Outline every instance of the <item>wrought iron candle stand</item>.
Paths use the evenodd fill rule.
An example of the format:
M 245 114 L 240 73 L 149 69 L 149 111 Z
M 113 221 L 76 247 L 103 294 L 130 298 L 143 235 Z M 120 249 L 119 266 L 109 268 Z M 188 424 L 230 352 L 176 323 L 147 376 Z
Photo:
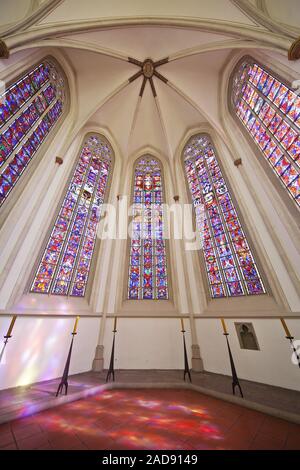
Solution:
M 291 347 L 293 350 L 296 358 L 297 358 L 298 366 L 300 369 L 300 358 L 294 345 L 293 339 L 294 341 L 294 336 L 292 336 L 288 328 L 284 319 L 282 318 L 281 317 L 281 322 L 286 333 L 286 340 L 287 338 L 290 342 Z
M 117 318 L 116 316 L 114 321 L 113 336 L 113 340 L 111 353 L 109 369 L 108 370 L 106 380 L 106 384 L 110 379 L 112 375 L 113 381 L 115 381 L 114 360 L 115 344 L 115 335 L 117 331 L 116 327 L 117 323 Z
M 294 338 L 293 336 L 286 336 L 286 338 L 290 341 L 291 347 L 292 348 L 297 359 L 298 365 L 299 369 L 300 367 L 300 356 L 298 354 L 293 342 Z
M 242 390 L 239 381 L 236 370 L 233 358 L 231 351 L 229 340 L 228 338 L 229 334 L 227 331 L 225 323 L 223 317 L 221 320 L 223 327 L 223 335 L 225 336 L 229 355 L 231 369 L 232 377 L 232 391 L 234 396 L 235 394 L 235 389 L 237 386 L 239 390 L 242 398 L 244 398 Z
M 63 392 L 63 388 L 65 385 L 65 395 L 67 395 L 68 387 L 68 380 L 69 370 L 72 352 L 74 337 L 77 333 L 76 332 L 72 332 L 72 338 L 65 366 L 62 378 L 57 390 L 56 397 L 61 393 Z
M 181 323 L 182 329 L 181 331 L 183 336 L 183 340 L 184 356 L 184 374 L 183 376 L 185 382 L 186 378 L 186 375 L 188 375 L 190 383 L 191 382 L 192 382 L 190 370 L 189 366 L 187 353 L 186 346 L 185 335 L 185 331 L 184 326 L 183 319 L 181 319 Z
M 6 346 L 8 342 L 8 339 L 12 337 L 12 335 L 5 335 L 4 338 L 5 339 L 0 355 L 0 363 L 1 363 L 4 353 Z
M 17 317 L 17 315 L 13 315 L 13 317 L 10 324 L 9 328 L 6 335 L 4 337 L 4 342 L 0 355 L 0 363 L 1 363 L 4 353 L 5 349 L 9 339 L 10 338 L 12 337 L 12 330 Z
M 62 378 L 57 390 L 56 397 L 61 393 L 63 392 L 63 387 L 65 387 L 65 395 L 67 395 L 68 387 L 68 380 L 69 370 L 71 359 L 72 351 L 74 340 L 74 338 L 77 333 L 77 328 L 78 324 L 79 316 L 77 316 L 75 321 L 74 328 L 72 334 L 72 338 L 65 366 Z

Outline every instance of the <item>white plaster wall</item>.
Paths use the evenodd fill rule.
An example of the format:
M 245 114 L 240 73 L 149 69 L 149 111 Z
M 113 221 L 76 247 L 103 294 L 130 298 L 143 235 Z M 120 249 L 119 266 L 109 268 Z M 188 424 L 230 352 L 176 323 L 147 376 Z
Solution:
M 18 317 L 14 326 L 12 335 L 7 344 L 0 366 L 0 388 L 3 389 L 11 387 L 25 385 L 36 382 L 51 379 L 62 375 L 70 344 L 74 323 L 74 318 L 46 318 Z M 91 367 L 96 345 L 100 319 L 96 318 L 85 318 L 81 317 L 78 326 L 78 333 L 75 337 L 70 368 L 70 374 L 91 370 Z M 0 354 L 3 346 L 2 338 L 6 333 L 12 317 L 1 316 L 0 327 Z
M 281 387 L 300 390 L 300 371 L 299 367 L 291 362 L 292 349 L 290 349 L 289 341 L 285 338 L 285 333 L 279 319 L 244 319 L 245 322 L 252 322 L 255 330 L 260 349 L 259 351 L 243 350 L 240 347 L 234 324 L 235 321 L 239 322 L 242 320 L 231 320 L 226 320 L 230 344 L 236 367 L 238 376 L 244 379 L 268 384 Z M 231 373 L 226 341 L 223 332 L 221 323 L 219 319 L 196 319 L 196 328 L 205 370 L 216 373 L 228 375 Z M 291 333 L 295 336 L 295 340 L 300 340 L 300 319 L 286 320 Z
M 180 320 L 176 318 L 118 318 L 115 348 L 115 369 L 181 369 L 184 367 L 183 346 Z M 106 325 L 104 339 L 104 366 L 106 369 L 109 365 L 113 334 L 112 336 L 113 319 L 108 319 Z M 190 349 L 191 342 L 190 338 L 189 321 L 185 320 L 187 350 L 190 356 Z
M 0 389 L 29 384 L 61 376 L 68 352 L 75 318 L 46 318 L 18 317 L 13 330 L 13 336 L 9 341 L 0 366 Z M 180 320 L 176 318 L 118 318 L 115 351 L 115 369 L 183 369 L 183 350 Z M 241 350 L 239 344 L 232 318 L 225 321 L 228 328 L 230 343 L 238 374 L 240 378 L 292 389 L 300 390 L 300 368 L 291 362 L 291 350 L 280 321 L 276 319 L 244 319 L 253 323 L 260 347 L 259 351 Z M 230 376 L 230 367 L 227 348 L 220 321 L 216 319 L 196 319 L 196 328 L 205 370 Z M 75 338 L 70 370 L 71 374 L 91 370 L 99 328 L 100 319 L 80 317 L 77 334 Z M 111 350 L 113 319 L 109 318 L 106 322 L 104 338 L 104 366 L 108 368 Z M 300 339 L 300 320 L 285 320 L 296 339 Z M 187 350 L 191 366 L 191 341 L 189 321 L 185 320 Z M 11 317 L 1 316 L 0 334 L 1 340 L 7 331 Z

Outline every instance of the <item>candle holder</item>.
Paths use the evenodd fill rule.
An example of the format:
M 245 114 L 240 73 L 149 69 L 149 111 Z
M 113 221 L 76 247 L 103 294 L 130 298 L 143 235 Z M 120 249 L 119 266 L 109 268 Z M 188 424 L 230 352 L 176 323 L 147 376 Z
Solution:
M 8 342 L 8 339 L 12 337 L 12 335 L 6 335 L 5 334 L 4 339 L 5 340 L 0 354 L 0 364 L 1 364 L 5 349 Z
M 294 345 L 293 339 L 294 341 L 294 336 L 288 335 L 290 336 L 286 336 L 286 340 L 287 338 L 290 342 L 291 348 L 292 348 L 297 359 L 299 369 L 300 367 L 300 358 Z
M 115 335 L 117 331 L 116 326 L 116 318 L 115 316 L 114 326 L 112 331 L 113 333 L 113 339 L 112 348 L 111 352 L 110 363 L 106 378 L 106 384 L 110 379 L 112 375 L 113 381 L 115 381 L 114 360 L 115 344 Z
M 1 363 L 4 353 L 5 349 L 9 339 L 10 338 L 12 337 L 12 333 L 11 335 L 16 319 L 17 319 L 17 315 L 13 315 L 9 328 L 6 334 L 5 336 L 4 334 L 4 342 L 0 355 L 0 363 Z
M 73 346 L 74 338 L 77 333 L 76 331 L 73 331 L 71 335 L 72 335 L 72 338 L 65 366 L 62 378 L 57 390 L 56 394 L 56 398 L 63 390 L 63 387 L 65 387 L 65 395 L 67 395 L 68 387 L 68 380 L 69 370 Z
M 294 341 L 293 343 L 294 337 L 290 332 L 288 327 L 286 323 L 284 318 L 280 318 L 281 323 L 285 331 L 286 335 L 286 340 L 287 338 L 290 342 L 291 348 L 292 348 L 297 359 L 299 368 L 300 368 L 300 358 L 294 345 Z
M 182 328 L 181 331 L 183 336 L 183 340 L 184 358 L 184 372 L 183 377 L 185 382 L 186 378 L 186 375 L 188 375 L 188 377 L 191 384 L 192 382 L 191 375 L 188 361 L 188 357 L 186 347 L 185 335 L 185 331 L 184 326 L 183 319 L 181 319 L 181 324 Z
M 231 351 L 229 340 L 228 338 L 229 334 L 228 332 L 222 334 L 225 336 L 227 345 L 230 362 L 232 377 L 232 392 L 234 396 L 235 394 L 235 387 L 238 387 L 239 390 L 242 398 L 244 398 L 242 390 L 240 385 L 235 366 L 233 358 Z

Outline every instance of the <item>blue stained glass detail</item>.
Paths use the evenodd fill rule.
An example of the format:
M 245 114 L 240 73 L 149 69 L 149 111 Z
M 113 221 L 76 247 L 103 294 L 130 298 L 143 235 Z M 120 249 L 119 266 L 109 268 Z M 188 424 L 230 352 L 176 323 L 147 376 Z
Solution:
M 128 288 L 128 298 L 136 300 L 139 299 L 146 299 L 167 300 L 169 296 L 166 249 L 166 243 L 163 237 L 163 216 L 162 212 L 163 194 L 163 182 L 162 171 L 158 160 L 149 155 L 140 158 L 135 166 L 133 196 L 134 209 L 134 215 L 132 223 L 132 232 L 130 252 Z
M 90 267 L 95 245 L 98 224 L 100 217 L 100 208 L 107 190 L 109 177 L 111 172 L 113 151 L 111 147 L 105 139 L 98 135 L 90 135 L 85 141 L 62 204 L 57 216 L 45 249 L 32 283 L 31 292 L 40 293 L 50 293 L 60 295 L 68 295 L 78 297 L 84 297 L 86 289 Z M 94 176 L 87 190 L 87 182 L 91 174 Z M 104 196 L 100 203 L 99 195 Z
M 0 97 L 0 165 L 2 177 L 10 179 L 10 186 L 2 185 L 0 205 L 4 202 L 28 164 L 49 133 L 51 129 L 62 115 L 64 103 L 64 81 L 54 63 L 45 61 L 24 75 L 15 83 L 10 86 Z
M 290 88 L 273 77 L 270 73 L 254 62 L 246 60 L 241 63 L 233 78 L 232 97 L 233 105 L 237 115 L 245 128 L 250 134 L 280 182 L 298 207 L 300 206 L 300 151 L 299 147 L 300 137 L 300 97 Z M 286 178 L 282 169 L 282 162 L 287 167 L 290 163 L 291 178 Z M 291 179 L 293 183 L 291 188 Z
M 264 294 L 265 290 L 257 267 L 243 231 L 230 192 L 223 176 L 213 147 L 208 136 L 200 134 L 191 138 L 186 145 L 183 152 L 186 175 L 195 210 L 203 206 L 203 224 L 196 227 L 203 234 L 203 251 L 206 268 L 207 278 L 212 298 L 231 297 L 245 295 Z

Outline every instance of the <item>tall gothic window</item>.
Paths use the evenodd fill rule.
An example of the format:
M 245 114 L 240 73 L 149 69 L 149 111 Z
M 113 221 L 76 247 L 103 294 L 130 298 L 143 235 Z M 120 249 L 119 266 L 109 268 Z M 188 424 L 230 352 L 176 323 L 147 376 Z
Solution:
M 31 160 L 45 140 L 55 124 L 60 118 L 63 112 L 65 97 L 65 85 L 63 77 L 55 63 L 50 59 L 45 59 L 40 63 L 22 76 L 10 86 L 0 97 L 0 206 L 1 206 L 21 176 L 26 170 Z
M 158 160 L 149 155 L 146 155 L 139 159 L 135 165 L 134 176 L 133 203 L 133 212 L 132 231 L 130 251 L 129 277 L 128 286 L 128 299 L 168 299 L 169 295 L 167 267 L 166 241 L 163 235 L 163 211 L 164 193 L 163 176 L 161 166 Z
M 202 134 L 191 137 L 183 151 L 185 171 L 196 215 L 199 207 L 203 207 L 203 226 L 197 225 L 197 229 L 201 232 L 201 238 L 203 242 L 203 251 L 207 276 L 211 297 L 215 298 L 222 297 L 231 297 L 244 295 L 263 294 L 265 290 L 258 268 L 238 215 L 231 193 L 218 162 L 215 150 L 208 136 Z
M 251 59 L 242 61 L 233 78 L 232 93 L 232 101 L 236 114 L 261 151 L 263 156 L 267 161 L 278 178 L 296 204 L 300 206 L 300 176 L 299 172 L 300 164 L 300 97 L 287 86 Z
M 81 297 L 85 295 L 89 272 L 96 240 L 97 227 L 101 213 L 101 208 L 108 190 L 108 182 L 112 169 L 113 151 L 109 143 L 100 135 L 88 135 L 85 140 L 73 174 L 70 181 L 61 206 L 34 277 L 30 292 L 39 293 L 48 293 Z

